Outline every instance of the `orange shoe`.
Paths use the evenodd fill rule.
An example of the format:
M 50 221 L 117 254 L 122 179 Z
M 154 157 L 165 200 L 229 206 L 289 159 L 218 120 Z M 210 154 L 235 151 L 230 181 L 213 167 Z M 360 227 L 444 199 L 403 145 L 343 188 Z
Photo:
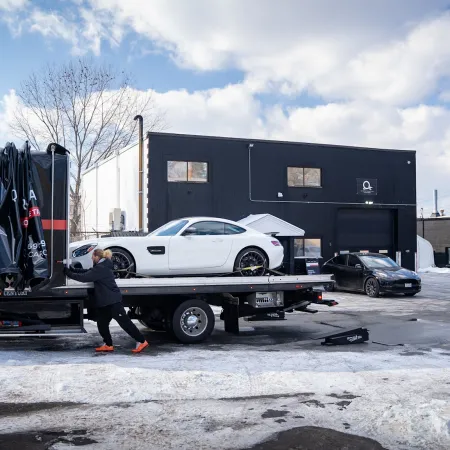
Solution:
M 114 351 L 114 347 L 113 346 L 103 345 L 101 346 L 96 348 L 95 351 L 98 352 L 110 352 Z
M 146 341 L 143 342 L 145 343 L 139 343 L 135 349 L 132 349 L 132 353 L 139 353 L 143 351 L 143 350 L 149 346 L 149 343 Z

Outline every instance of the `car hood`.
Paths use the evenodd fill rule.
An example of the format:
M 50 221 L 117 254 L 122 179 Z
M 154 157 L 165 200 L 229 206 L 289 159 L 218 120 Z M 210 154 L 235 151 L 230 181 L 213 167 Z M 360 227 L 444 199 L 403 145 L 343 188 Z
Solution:
M 398 269 L 373 269 L 374 274 L 381 277 L 385 278 L 400 279 L 416 279 L 420 280 L 420 277 L 414 272 L 404 268 L 400 268 Z

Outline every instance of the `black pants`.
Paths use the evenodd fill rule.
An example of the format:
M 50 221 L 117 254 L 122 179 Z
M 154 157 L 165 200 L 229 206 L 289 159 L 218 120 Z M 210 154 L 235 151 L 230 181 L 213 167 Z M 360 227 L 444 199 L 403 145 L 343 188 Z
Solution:
M 145 343 L 145 338 L 127 315 L 122 303 L 117 303 L 103 307 L 97 309 L 97 324 L 98 330 L 106 345 L 112 346 L 112 339 L 109 328 L 109 325 L 112 319 L 116 320 L 122 329 L 138 342 Z

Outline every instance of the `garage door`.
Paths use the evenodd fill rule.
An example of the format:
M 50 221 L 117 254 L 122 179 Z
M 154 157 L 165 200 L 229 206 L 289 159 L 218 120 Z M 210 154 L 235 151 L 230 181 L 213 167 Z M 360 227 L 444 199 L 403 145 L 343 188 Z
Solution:
M 392 211 L 386 210 L 370 210 L 349 209 L 338 211 L 337 228 L 337 235 L 338 251 L 359 251 L 382 252 L 393 256 L 394 217 Z

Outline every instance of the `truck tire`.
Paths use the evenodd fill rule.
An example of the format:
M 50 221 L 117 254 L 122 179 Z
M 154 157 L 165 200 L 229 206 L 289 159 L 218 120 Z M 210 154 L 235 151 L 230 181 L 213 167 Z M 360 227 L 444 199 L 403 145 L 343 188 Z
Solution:
M 214 329 L 215 321 L 215 316 L 210 306 L 205 302 L 201 300 L 188 300 L 179 305 L 175 310 L 172 317 L 172 331 L 177 340 L 185 344 L 201 342 L 208 338 Z
M 170 312 L 164 309 L 153 309 L 142 307 L 137 307 L 137 313 L 139 317 L 138 321 L 142 325 L 153 331 L 167 331 L 168 322 L 170 322 L 171 317 L 169 316 Z

